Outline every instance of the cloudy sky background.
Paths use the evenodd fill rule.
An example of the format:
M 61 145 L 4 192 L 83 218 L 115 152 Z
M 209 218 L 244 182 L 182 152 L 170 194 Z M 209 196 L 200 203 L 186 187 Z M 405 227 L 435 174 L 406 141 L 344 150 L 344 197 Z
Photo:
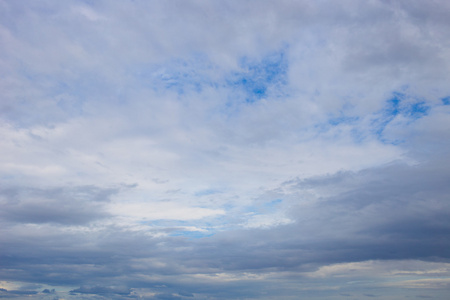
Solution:
M 74 1 L 0 1 L 0 298 L 15 299 L 288 299 L 448 299 L 450 283 L 450 2 L 446 1 Z

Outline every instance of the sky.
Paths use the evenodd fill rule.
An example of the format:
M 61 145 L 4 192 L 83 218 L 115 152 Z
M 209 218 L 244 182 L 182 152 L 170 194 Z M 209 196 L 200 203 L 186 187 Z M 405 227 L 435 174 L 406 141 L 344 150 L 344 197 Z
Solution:
M 180 299 L 447 299 L 450 292 L 450 2 L 445 0 L 344 0 L 338 1 L 268 0 L 171 0 L 167 1 L 121 0 L 0 0 L 0 299 Z

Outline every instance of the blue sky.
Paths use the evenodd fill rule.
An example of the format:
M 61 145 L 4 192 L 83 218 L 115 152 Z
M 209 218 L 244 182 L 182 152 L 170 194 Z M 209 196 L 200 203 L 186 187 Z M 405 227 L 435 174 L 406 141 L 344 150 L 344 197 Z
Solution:
M 450 6 L 447 1 L 124 1 L 0 1 L 0 294 L 0 298 L 11 299 L 406 299 L 447 299 L 450 292 L 450 100 Z

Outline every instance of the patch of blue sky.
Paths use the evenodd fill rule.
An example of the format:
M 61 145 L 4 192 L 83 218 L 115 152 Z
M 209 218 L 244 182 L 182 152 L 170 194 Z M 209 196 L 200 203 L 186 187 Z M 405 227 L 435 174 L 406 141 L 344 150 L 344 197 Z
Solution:
M 320 135 L 323 134 L 328 134 L 332 130 L 334 130 L 335 134 L 339 134 L 342 131 L 338 129 L 349 130 L 345 127 L 353 128 L 349 131 L 355 143 L 359 143 L 363 141 L 366 135 L 359 129 L 357 125 L 361 118 L 357 116 L 346 115 L 344 111 L 340 111 L 342 112 L 337 116 L 333 115 L 329 115 L 327 121 L 317 124 L 314 127 L 315 131 Z
M 186 225 L 186 221 L 180 220 L 171 220 L 163 219 L 159 219 L 157 220 L 149 220 L 151 221 L 145 220 L 139 221 L 138 223 L 156 227 L 167 227 L 180 226 L 184 226 Z
M 411 118 L 417 119 L 427 115 L 429 112 L 430 108 L 429 104 L 428 106 L 424 101 L 420 102 L 414 103 L 405 108 L 403 114 Z
M 386 101 L 385 107 L 379 112 L 377 114 L 376 118 L 373 120 L 371 125 L 373 133 L 380 139 L 383 140 L 383 132 L 385 128 L 400 112 L 400 104 L 403 98 L 404 98 L 404 94 L 398 93 L 394 93 L 392 98 Z
M 243 212 L 246 213 L 250 213 L 253 215 L 259 215 L 267 213 L 268 211 L 272 212 L 277 209 L 277 207 L 284 201 L 281 199 L 275 199 L 270 201 L 261 203 L 253 203 L 252 205 L 246 206 Z
M 135 66 L 131 72 L 138 82 L 149 87 L 158 92 L 170 91 L 174 91 L 180 95 L 186 94 L 188 92 L 201 92 L 205 87 L 222 88 L 229 90 L 233 99 L 245 100 L 248 103 L 252 103 L 263 98 L 281 96 L 286 95 L 287 75 L 288 66 L 287 57 L 284 49 L 259 59 L 255 59 L 247 56 L 240 59 L 239 65 L 240 69 L 226 74 L 222 74 L 206 55 L 198 54 L 185 59 L 174 59 L 159 65 L 145 65 Z
M 276 199 L 274 200 L 273 200 L 264 204 L 264 207 L 267 208 L 273 208 L 277 206 L 278 205 L 284 201 L 281 199 Z
M 188 237 L 193 238 L 205 237 L 214 235 L 216 232 L 221 231 L 225 229 L 229 229 L 230 226 L 227 225 L 229 221 L 228 217 L 223 215 L 222 216 L 206 217 L 201 219 L 189 220 L 183 220 L 163 219 L 139 221 L 139 224 L 148 226 L 150 231 L 154 230 L 166 232 L 170 236 L 184 236 Z
M 450 105 L 450 96 L 446 96 L 448 97 L 445 97 L 441 99 L 443 104 L 446 105 Z
M 405 95 L 401 93 L 395 92 L 394 91 L 393 97 L 390 99 L 386 101 L 386 105 L 384 110 L 386 115 L 390 118 L 392 118 L 399 114 L 400 112 L 400 105 L 401 101 L 405 98 Z
M 336 117 L 332 117 L 329 119 L 328 120 L 328 124 L 335 126 L 342 124 L 353 124 L 359 120 L 359 117 L 355 116 L 347 116 L 341 115 L 343 116 Z
M 257 212 L 262 213 L 270 213 L 276 211 L 279 207 L 283 201 L 282 199 L 274 199 L 274 200 L 267 202 L 264 203 L 257 211 Z
M 392 98 L 386 101 L 385 107 L 377 113 L 371 125 L 372 127 L 372 132 L 382 141 L 388 143 L 392 143 L 397 144 L 401 141 L 388 141 L 384 138 L 383 133 L 386 127 L 391 122 L 398 116 L 401 116 L 409 121 L 409 123 L 428 115 L 430 108 L 426 101 L 413 98 L 407 96 L 406 94 L 398 92 L 394 92 Z
M 241 70 L 230 75 L 227 81 L 227 85 L 231 88 L 238 91 L 244 92 L 245 98 L 245 102 L 252 103 L 263 98 L 276 95 L 275 93 L 284 95 L 286 90 L 282 89 L 287 85 L 287 76 L 288 64 L 285 52 L 286 51 L 282 50 L 264 57 L 260 60 L 256 61 L 248 57 L 243 57 L 240 62 Z

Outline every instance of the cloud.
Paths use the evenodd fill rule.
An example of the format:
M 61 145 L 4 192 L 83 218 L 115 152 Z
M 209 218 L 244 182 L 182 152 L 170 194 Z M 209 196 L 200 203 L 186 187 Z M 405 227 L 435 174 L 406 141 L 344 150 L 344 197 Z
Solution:
M 89 287 L 83 286 L 79 288 L 71 291 L 70 290 L 71 293 L 90 294 L 95 294 L 106 295 L 111 294 L 128 295 L 130 294 L 130 290 L 126 288 L 114 287 L 109 287 L 97 286 Z
M 46 189 L 39 189 L 23 187 L 14 187 L 0 191 L 3 210 L 0 214 L 4 220 L 23 223 L 41 224 L 44 223 L 56 223 L 68 225 L 75 225 L 84 224 L 98 219 L 107 217 L 108 215 L 104 210 L 104 205 L 108 202 L 111 195 L 118 191 L 114 189 L 101 189 L 91 186 L 83 186 L 67 189 L 60 188 Z
M 190 220 L 201 219 L 207 217 L 220 215 L 224 215 L 226 211 L 220 210 L 214 210 L 206 208 L 196 207 L 184 207 L 174 203 L 162 202 L 164 203 L 153 204 L 131 203 L 114 205 L 110 207 L 111 213 L 115 215 L 124 215 L 135 219 L 148 220 L 172 219 L 177 220 Z
M 439 278 L 433 279 L 428 278 L 426 279 L 411 280 L 401 281 L 396 283 L 392 283 L 392 285 L 397 285 L 401 286 L 405 288 L 415 288 L 442 289 L 440 288 L 448 289 L 449 283 L 450 285 L 450 280 L 447 278 L 441 279 Z
M 0 291 L 0 298 L 6 298 L 8 299 L 22 297 L 22 296 L 29 297 L 37 294 L 37 292 L 36 291 L 24 290 L 8 290 L 1 288 Z
M 411 256 L 416 258 L 425 254 L 431 256 L 447 256 L 442 250 L 446 247 L 442 237 L 448 233 L 449 227 L 446 218 L 449 212 L 445 201 L 448 191 L 444 187 L 447 180 L 446 163 L 441 162 L 442 168 L 427 164 L 411 166 L 401 165 L 393 165 L 375 169 L 361 171 L 357 173 L 338 174 L 309 182 L 304 180 L 297 183 L 298 189 L 314 188 L 315 192 L 323 190 L 324 193 L 308 199 L 291 213 L 297 217 L 300 234 L 304 231 L 310 235 L 314 232 L 325 239 L 339 243 L 339 236 L 345 236 L 346 241 L 342 246 L 351 249 L 364 247 L 365 241 L 370 241 L 365 251 L 361 251 L 361 255 L 367 255 L 378 258 L 394 258 Z M 306 222 L 308 226 L 306 230 L 300 225 Z M 344 190 L 347 183 L 352 187 L 348 190 Z M 298 198 L 303 196 L 299 193 Z
M 243 1 L 217 2 L 193 1 L 154 2 L 138 1 L 58 2 L 0 1 L 0 109 L 0 193 L 1 297 L 88 299 L 233 299 L 360 298 L 447 297 L 449 214 L 448 198 L 450 133 L 449 77 L 450 18 L 446 1 L 352 1 L 335 2 L 289 1 Z

